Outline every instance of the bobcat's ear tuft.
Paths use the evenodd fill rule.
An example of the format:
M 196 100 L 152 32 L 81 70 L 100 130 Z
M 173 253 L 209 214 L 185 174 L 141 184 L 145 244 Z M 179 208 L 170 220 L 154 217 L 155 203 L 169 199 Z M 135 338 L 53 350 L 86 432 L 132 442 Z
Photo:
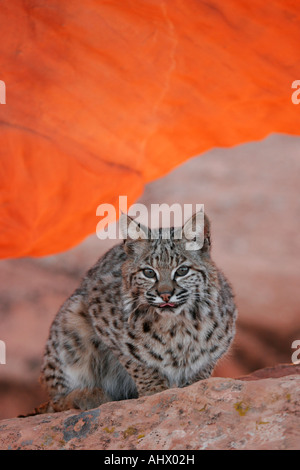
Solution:
M 206 214 L 202 211 L 198 211 L 186 222 L 182 228 L 183 233 L 183 237 L 186 242 L 186 250 L 201 250 L 202 252 L 209 251 L 211 246 L 210 237 L 210 222 Z
M 210 221 L 207 215 L 205 213 L 204 216 L 204 241 L 202 249 L 202 251 L 210 251 L 211 247 L 211 238 L 210 225 Z
M 137 222 L 125 213 L 121 212 L 121 215 L 119 221 L 121 233 L 123 238 L 125 243 L 128 239 L 128 241 L 147 240 L 148 236 L 149 229 Z

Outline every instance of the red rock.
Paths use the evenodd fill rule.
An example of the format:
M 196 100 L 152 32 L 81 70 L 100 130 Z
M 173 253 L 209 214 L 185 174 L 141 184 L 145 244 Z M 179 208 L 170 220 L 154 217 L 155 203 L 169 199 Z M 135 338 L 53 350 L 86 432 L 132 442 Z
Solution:
M 250 374 L 245 376 L 239 377 L 239 380 L 259 380 L 265 378 L 278 378 L 296 374 L 300 375 L 300 365 L 288 364 L 281 364 L 274 367 L 269 367 L 257 370 Z
M 155 395 L 134 400 L 107 403 L 95 409 L 83 412 L 71 410 L 61 413 L 40 415 L 21 419 L 4 420 L 0 422 L 0 449 L 99 449 L 114 450 L 149 449 L 153 450 L 214 449 L 299 449 L 300 438 L 299 401 L 300 377 L 298 366 L 288 366 L 289 375 L 275 378 L 258 378 L 248 381 L 220 378 L 212 378 L 198 382 L 184 389 L 171 389 Z M 271 370 L 260 371 L 259 375 L 281 375 L 283 369 L 287 370 L 285 365 Z
M 299 6 L 297 1 L 277 0 L 270 5 L 264 0 L 241 2 L 236 0 L 192 1 L 173 0 L 168 2 L 161 0 L 138 2 L 112 0 L 101 2 L 97 0 L 77 1 L 48 0 L 44 2 L 31 0 L 1 2 L 0 31 L 1 80 L 7 84 L 7 104 L 0 107 L 1 136 L 0 156 L 1 168 L 0 218 L 3 227 L 0 231 L 0 256 L 4 258 L 31 255 L 45 255 L 66 250 L 94 232 L 96 207 L 103 202 L 117 202 L 119 194 L 127 194 L 131 203 L 141 194 L 144 184 L 164 174 L 187 159 L 217 146 L 232 146 L 245 142 L 261 139 L 272 132 L 277 132 L 299 135 L 299 109 L 292 101 L 292 83 L 299 78 Z

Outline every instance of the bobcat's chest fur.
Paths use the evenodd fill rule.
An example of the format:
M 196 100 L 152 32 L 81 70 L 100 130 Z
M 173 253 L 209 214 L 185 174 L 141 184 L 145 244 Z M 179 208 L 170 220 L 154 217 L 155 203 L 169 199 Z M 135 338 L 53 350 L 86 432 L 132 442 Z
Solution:
M 188 383 L 201 370 L 205 369 L 213 360 L 215 354 L 222 345 L 217 338 L 213 341 L 214 332 L 213 328 L 217 329 L 220 325 L 209 317 L 200 319 L 192 319 L 188 311 L 183 310 L 179 315 L 165 314 L 165 312 L 138 318 L 134 324 L 130 324 L 128 332 L 128 344 L 129 350 L 133 351 L 135 358 L 152 366 L 160 371 L 160 373 L 166 377 L 170 385 L 182 386 Z M 131 343 L 132 339 L 135 339 L 135 344 Z

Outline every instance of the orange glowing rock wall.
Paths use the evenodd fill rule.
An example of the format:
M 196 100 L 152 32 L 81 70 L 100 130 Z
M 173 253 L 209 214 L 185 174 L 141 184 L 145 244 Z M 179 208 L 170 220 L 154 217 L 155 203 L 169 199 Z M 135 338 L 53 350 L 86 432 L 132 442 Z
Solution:
M 0 4 L 0 79 L 6 83 L 6 104 L 0 104 L 0 248 L 0 257 L 39 256 L 66 250 L 94 231 L 97 225 L 96 208 L 101 202 L 117 204 L 119 195 L 128 195 L 129 205 L 141 194 L 144 184 L 164 174 L 187 159 L 216 146 L 232 146 L 243 142 L 260 139 L 273 131 L 300 135 L 300 107 L 292 103 L 292 82 L 300 78 L 300 12 L 298 0 L 225 0 L 142 0 L 138 1 L 120 0 L 50 0 L 46 2 L 10 0 Z

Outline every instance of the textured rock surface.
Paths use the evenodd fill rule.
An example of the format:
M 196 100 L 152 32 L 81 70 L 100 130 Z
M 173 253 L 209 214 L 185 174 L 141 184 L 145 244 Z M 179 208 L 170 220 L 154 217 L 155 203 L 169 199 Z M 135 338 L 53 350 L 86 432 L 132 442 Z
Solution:
M 109 450 L 126 449 L 176 450 L 193 449 L 300 449 L 300 370 L 299 366 L 284 365 L 277 368 L 260 371 L 254 375 L 255 380 L 238 380 L 212 377 L 184 389 L 174 389 L 149 397 L 126 401 L 105 404 L 98 408 L 86 412 L 70 411 L 62 413 L 41 415 L 27 418 L 4 420 L 0 422 L 0 449 L 105 449 Z

